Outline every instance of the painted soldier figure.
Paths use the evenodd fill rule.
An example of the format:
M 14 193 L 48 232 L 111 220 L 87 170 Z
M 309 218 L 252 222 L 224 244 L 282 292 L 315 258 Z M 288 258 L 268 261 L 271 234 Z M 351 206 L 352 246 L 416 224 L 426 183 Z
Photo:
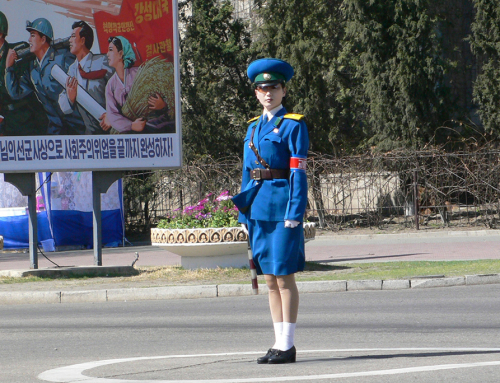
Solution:
M 269 291 L 269 304 L 275 332 L 275 342 L 265 355 L 257 359 L 258 364 L 266 363 L 273 364 L 296 362 L 296 355 L 294 336 L 299 304 L 298 290 L 295 281 L 295 273 L 304 270 L 305 264 L 303 221 L 307 200 L 306 160 L 309 146 L 308 131 L 302 115 L 296 114 L 289 114 L 283 106 L 282 101 L 286 94 L 285 84 L 295 73 L 290 64 L 282 60 L 270 58 L 253 61 L 249 66 L 247 72 L 249 78 L 255 86 L 255 94 L 263 109 L 263 114 L 250 120 L 244 144 L 243 171 L 241 193 L 233 197 L 233 201 L 240 211 L 239 221 L 248 232 L 249 240 L 257 273 L 264 275 Z
M 105 91 L 107 82 L 115 70 L 108 65 L 108 57 L 104 54 L 93 54 L 90 50 L 93 44 L 94 38 L 94 34 L 92 28 L 84 21 L 78 21 L 72 24 L 73 31 L 70 38 L 70 52 L 76 56 L 76 60 L 69 68 L 67 73 L 69 77 L 66 84 L 66 88 L 59 97 L 59 104 L 64 114 L 72 114 L 76 108 L 85 122 L 86 130 L 86 134 L 108 134 L 111 126 L 107 120 L 105 112 L 98 121 L 80 105 L 76 103 L 76 99 L 79 85 L 96 101 L 105 109 L 106 107 Z
M 18 100 L 12 98 L 8 93 L 4 79 L 8 51 L 13 48 L 20 49 L 28 47 L 28 44 L 24 42 L 10 44 L 5 40 L 8 33 L 8 22 L 5 14 L 0 11 L 0 117 L 0 135 L 7 136 L 33 136 L 42 135 L 46 133 L 47 118 L 40 103 L 33 92 L 28 93 L 22 98 Z M 18 74 L 26 69 L 26 65 L 22 66 L 20 64 L 16 70 Z
M 52 67 L 57 64 L 66 72 L 76 58 L 66 49 L 55 50 L 51 43 L 53 39 L 53 29 L 49 21 L 41 17 L 31 22 L 27 22 L 26 30 L 30 33 L 29 41 L 30 51 L 37 57 L 29 63 L 29 68 L 20 75 L 15 72 L 15 62 L 18 53 L 10 49 L 7 58 L 7 68 L 5 77 L 6 85 L 9 95 L 14 99 L 21 99 L 34 90 L 37 97 L 42 104 L 48 119 L 47 134 L 54 135 L 72 135 L 85 133 L 85 126 L 82 118 L 77 110 L 70 114 L 63 114 L 57 101 L 64 88 L 51 76 Z

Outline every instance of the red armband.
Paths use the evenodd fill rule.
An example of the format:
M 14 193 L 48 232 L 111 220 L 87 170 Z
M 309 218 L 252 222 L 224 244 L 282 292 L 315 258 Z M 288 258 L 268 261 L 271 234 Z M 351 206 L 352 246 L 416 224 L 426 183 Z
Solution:
M 306 171 L 306 166 L 307 160 L 306 158 L 292 157 L 290 159 L 290 170 L 293 170 Z

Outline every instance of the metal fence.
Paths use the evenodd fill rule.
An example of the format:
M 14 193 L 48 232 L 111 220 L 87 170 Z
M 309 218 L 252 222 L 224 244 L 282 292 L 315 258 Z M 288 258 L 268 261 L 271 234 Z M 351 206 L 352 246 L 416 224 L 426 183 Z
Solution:
M 316 157 L 309 162 L 310 198 L 311 209 L 309 213 L 319 218 L 320 226 L 336 228 L 340 225 L 357 226 L 386 226 L 392 224 L 398 224 L 406 227 L 432 224 L 444 226 L 455 225 L 485 225 L 493 228 L 497 223 L 500 206 L 499 199 L 499 151 L 494 151 L 469 153 L 409 152 L 378 156 L 367 156 L 336 158 Z
M 445 153 L 437 152 L 402 152 L 384 155 L 357 156 L 338 158 L 322 155 L 312 155 L 308 161 L 309 196 L 305 219 L 318 222 L 319 227 L 336 230 L 346 227 L 386 227 L 393 225 L 418 228 L 423 225 L 433 225 L 442 226 L 459 225 L 465 226 L 482 225 L 492 228 L 496 227 L 499 218 L 500 204 L 500 151 L 480 151 L 472 153 Z M 235 158 L 216 161 L 209 158 L 202 162 L 186 164 L 181 170 L 131 173 L 124 178 L 124 198 L 128 231 L 146 231 L 173 210 L 193 205 L 210 193 L 216 195 L 226 189 L 233 195 L 239 191 L 241 175 L 241 159 Z
M 241 179 L 241 160 L 237 158 L 228 158 L 217 161 L 208 158 L 203 161 L 187 164 L 178 170 L 172 171 L 138 172 L 131 172 L 123 178 L 124 192 L 125 223 L 127 233 L 136 232 L 146 232 L 169 214 L 178 209 L 182 210 L 187 206 L 194 205 L 211 193 L 215 194 L 227 190 L 233 195 L 239 191 Z

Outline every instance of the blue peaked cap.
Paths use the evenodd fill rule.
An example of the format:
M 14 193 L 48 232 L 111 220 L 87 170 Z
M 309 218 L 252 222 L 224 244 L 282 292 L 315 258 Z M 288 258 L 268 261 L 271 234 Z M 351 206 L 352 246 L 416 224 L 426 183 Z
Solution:
M 253 61 L 248 67 L 247 74 L 252 83 L 279 82 L 287 82 L 294 76 L 294 68 L 286 61 L 274 58 L 264 58 Z

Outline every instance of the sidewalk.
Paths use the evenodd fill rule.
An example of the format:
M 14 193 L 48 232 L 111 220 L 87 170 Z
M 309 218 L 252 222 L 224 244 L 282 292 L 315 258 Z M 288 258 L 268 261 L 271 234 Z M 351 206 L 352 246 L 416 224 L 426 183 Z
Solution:
M 306 246 L 306 260 L 327 263 L 356 262 L 378 262 L 395 261 L 500 259 L 500 230 L 479 230 L 447 231 L 435 231 L 407 232 L 395 234 L 358 234 L 318 233 L 316 240 L 309 242 Z M 93 284 L 91 279 L 86 279 L 80 284 L 66 285 L 64 280 L 56 280 L 49 285 L 45 282 L 39 283 L 0 285 L 0 304 L 17 303 L 50 303 L 154 299 L 216 297 L 252 294 L 251 285 L 160 286 L 155 286 L 155 282 L 133 283 L 103 283 Z M 459 278 L 447 278 L 391 281 L 350 281 L 300 282 L 299 289 L 303 292 L 314 292 L 368 290 L 446 286 L 485 283 L 500 283 L 500 278 L 497 274 L 490 276 L 471 276 Z M 180 257 L 158 247 L 148 246 L 134 246 L 122 248 L 103 248 L 103 266 L 109 266 L 112 273 L 112 266 L 130 267 L 135 259 L 137 251 L 139 258 L 135 266 L 180 265 Z M 60 267 L 94 267 L 93 249 L 45 254 Z M 29 253 L 1 252 L 0 257 L 0 271 L 29 269 Z M 55 267 L 55 266 L 39 254 L 39 270 Z M 260 286 L 260 294 L 266 293 L 265 286 Z
M 500 259 L 500 230 L 458 230 L 452 231 L 441 230 L 433 231 L 406 232 L 394 234 L 348 234 L 328 232 L 322 232 L 318 233 L 315 240 L 306 244 L 306 260 L 311 261 L 336 262 L 406 260 L 406 261 L 437 260 Z M 136 258 L 136 252 L 140 254 L 136 266 L 143 266 L 180 265 L 181 261 L 179 256 L 158 247 L 147 245 L 112 248 L 104 248 L 102 258 L 103 266 L 130 266 Z M 78 266 L 94 266 L 93 249 L 78 250 L 46 253 L 47 257 L 61 267 Z M 0 270 L 30 269 L 29 252 L 23 252 L 0 251 Z M 38 259 L 40 269 L 56 266 L 39 254 Z

